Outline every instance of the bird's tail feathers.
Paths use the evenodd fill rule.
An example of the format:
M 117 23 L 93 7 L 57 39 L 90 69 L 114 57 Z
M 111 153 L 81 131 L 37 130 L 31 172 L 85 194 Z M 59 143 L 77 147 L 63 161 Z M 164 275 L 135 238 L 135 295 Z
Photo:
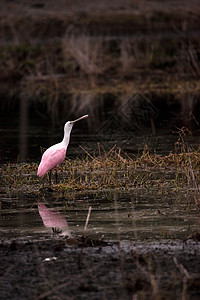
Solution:
M 44 177 L 44 176 L 46 172 L 46 170 L 43 165 L 40 164 L 38 168 L 37 175 L 40 177 Z

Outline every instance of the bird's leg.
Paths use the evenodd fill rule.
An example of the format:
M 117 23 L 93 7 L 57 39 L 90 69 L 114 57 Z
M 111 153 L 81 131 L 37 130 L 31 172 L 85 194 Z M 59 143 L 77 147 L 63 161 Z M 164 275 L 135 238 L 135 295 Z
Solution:
M 51 176 L 52 174 L 50 169 L 49 174 L 49 184 L 51 187 Z
M 55 177 L 56 181 L 56 184 L 58 184 L 58 179 L 57 166 L 56 169 Z

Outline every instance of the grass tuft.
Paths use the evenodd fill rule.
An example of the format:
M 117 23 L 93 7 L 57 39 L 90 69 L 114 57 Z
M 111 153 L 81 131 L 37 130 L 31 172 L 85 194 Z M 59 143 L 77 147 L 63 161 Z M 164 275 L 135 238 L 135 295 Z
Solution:
M 188 202 L 194 203 L 198 208 L 200 204 L 199 169 L 200 163 L 200 147 L 192 150 L 183 145 L 183 140 L 184 136 L 182 131 L 182 135 L 180 140 L 182 144 L 180 153 L 171 153 L 165 156 L 158 155 L 156 152 L 151 153 L 146 145 L 141 155 L 135 156 L 129 156 L 120 149 L 113 147 L 107 152 L 98 144 L 98 155 L 94 156 L 83 148 L 85 152 L 85 156 L 74 160 L 66 159 L 64 163 L 60 166 L 58 172 L 61 183 L 52 185 L 51 190 L 58 193 L 63 193 L 83 191 L 91 191 L 113 189 L 125 190 L 136 189 L 157 189 L 160 194 L 164 194 L 170 191 L 184 194 L 184 197 L 188 197 Z M 37 172 L 37 164 L 9 164 L 1 168 L 1 187 L 12 190 L 27 188 L 27 186 L 37 192 L 43 189 L 42 187 L 48 186 L 48 175 L 43 179 L 39 179 L 36 174 Z

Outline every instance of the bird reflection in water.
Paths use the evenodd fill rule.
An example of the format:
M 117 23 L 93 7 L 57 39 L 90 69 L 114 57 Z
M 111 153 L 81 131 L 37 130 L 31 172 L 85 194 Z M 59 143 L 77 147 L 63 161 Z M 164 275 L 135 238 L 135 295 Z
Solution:
M 46 205 L 42 203 L 39 203 L 38 206 L 38 210 L 43 222 L 44 226 L 48 228 L 52 228 L 53 233 L 57 234 L 61 234 L 64 236 L 71 236 L 70 231 L 69 231 L 67 222 L 65 217 L 60 214 L 59 211 L 56 211 L 46 207 Z

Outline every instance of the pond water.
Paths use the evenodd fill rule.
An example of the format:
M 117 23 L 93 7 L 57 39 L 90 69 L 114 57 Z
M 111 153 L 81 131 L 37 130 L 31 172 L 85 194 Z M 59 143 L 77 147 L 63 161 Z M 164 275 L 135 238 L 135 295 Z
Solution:
M 181 112 L 176 113 L 165 108 L 166 102 L 162 109 L 155 106 L 140 95 L 135 95 L 122 102 L 108 98 L 98 100 L 101 104 L 97 105 L 96 111 L 91 111 L 89 118 L 76 123 L 72 131 L 67 155 L 70 159 L 85 153 L 79 146 L 80 145 L 91 153 L 98 149 L 97 144 L 100 143 L 107 152 L 115 145 L 127 153 L 137 154 L 142 152 L 146 144 L 151 151 L 155 151 L 160 154 L 167 154 L 171 151 L 174 151 L 174 147 L 179 137 L 178 132 L 183 125 L 187 125 L 190 129 L 192 125 L 191 120 L 187 121 L 187 116 L 183 116 Z M 18 108 L 10 109 L 0 112 L 1 125 L 0 128 L 1 137 L 0 146 L 0 164 L 6 163 L 27 162 L 35 162 L 39 163 L 41 156 L 41 147 L 44 149 L 62 140 L 63 136 L 63 128 L 67 119 L 63 116 L 64 112 L 62 112 L 62 117 L 53 121 L 46 114 L 44 119 L 34 111 L 34 107 L 28 107 L 26 101 L 21 101 Z M 190 147 L 197 146 L 200 141 L 200 132 L 198 126 L 193 126 L 192 131 L 192 136 L 187 135 L 187 142 Z M 80 114 L 68 117 L 70 119 L 79 118 Z M 89 113 L 84 111 L 81 115 Z M 196 122 L 195 125 L 199 122 L 195 118 Z
M 187 206 L 170 197 L 165 196 L 161 197 L 155 193 L 149 195 L 147 191 L 138 191 L 140 192 L 131 191 L 122 193 L 118 192 L 87 193 L 78 195 L 75 200 L 56 199 L 50 196 L 37 199 L 31 194 L 26 194 L 21 193 L 13 195 L 1 194 L 1 239 L 7 240 L 14 239 L 19 239 L 50 238 L 61 235 L 67 236 L 84 234 L 84 229 L 89 207 L 91 207 L 91 211 L 86 233 L 99 236 L 104 236 L 106 240 L 154 240 L 187 238 L 192 231 L 198 230 L 199 217 L 195 209 L 188 210 Z M 56 228 L 57 233 L 53 233 L 52 228 Z
M 104 128 L 101 127 L 91 133 L 88 128 L 77 123 L 74 127 L 71 133 L 70 142 L 67 152 L 67 157 L 75 159 L 74 158 L 86 153 L 78 146 L 80 145 L 92 155 L 95 151 L 98 153 L 98 143 L 100 143 L 105 150 L 108 151 L 116 144 L 116 148 L 121 148 L 125 153 L 134 154 L 142 153 L 146 144 L 148 146 L 149 150 L 154 151 L 162 155 L 166 155 L 170 153 L 170 151 L 174 152 L 175 144 L 179 138 L 178 129 L 172 130 L 168 128 L 160 129 L 158 127 L 156 134 L 152 134 L 151 128 L 145 127 L 138 131 L 128 131 L 120 130 L 120 125 L 116 132 L 116 128 L 107 128 L 106 120 L 103 122 Z M 34 119 L 25 130 L 20 130 L 19 122 L 15 119 L 12 123 L 6 119 L 1 118 L 1 126 L 0 130 L 1 134 L 0 151 L 0 164 L 8 163 L 27 162 L 35 162 L 39 163 L 41 156 L 41 146 L 44 150 L 52 145 L 61 141 L 63 137 L 63 128 L 64 124 L 54 125 L 39 121 L 38 119 Z M 196 130 L 194 135 L 186 137 L 187 142 L 190 147 L 196 147 L 200 141 L 200 136 L 198 130 Z
M 36 193 L 20 191 L 15 193 L 9 188 L 8 192 L 1 192 L 1 206 L 0 219 L 1 239 L 28 238 L 50 238 L 53 234 L 52 228 L 60 228 L 60 234 L 83 234 L 89 207 L 92 209 L 87 230 L 88 233 L 102 235 L 107 239 L 136 240 L 172 238 L 185 238 L 193 231 L 198 230 L 199 224 L 199 217 L 196 210 L 188 209 L 188 204 L 171 197 L 170 191 L 164 196 L 155 191 L 151 192 L 141 189 L 138 193 L 134 189 L 122 193 L 113 191 L 92 193 L 88 191 L 83 195 L 78 193 L 76 198 L 59 200 L 52 198 L 51 193 L 44 197 L 38 197 Z M 100 143 L 107 152 L 116 144 L 125 152 L 135 154 L 142 153 L 145 145 L 151 150 L 164 155 L 174 150 L 174 145 L 179 136 L 170 130 L 157 130 L 156 134 L 152 134 L 152 129 L 147 127 L 139 132 L 120 132 L 107 131 L 107 126 L 90 133 L 87 128 L 78 123 L 72 131 L 70 144 L 66 155 L 71 159 L 85 154 L 79 145 L 91 153 L 98 150 L 97 144 Z M 37 119 L 30 122 L 28 127 L 24 129 L 20 127 L 18 119 L 13 117 L 12 123 L 5 116 L 2 120 L 1 135 L 2 135 L 0 164 L 16 163 L 20 161 L 33 162 L 39 162 L 41 155 L 40 147 L 48 147 L 62 139 L 63 131 L 63 126 L 53 126 Z M 187 142 L 190 147 L 196 146 L 199 142 L 199 135 L 188 137 Z M 66 225 L 60 227 L 59 222 Z M 104 136 L 104 129 L 107 133 Z M 43 206 L 43 215 L 41 211 Z

